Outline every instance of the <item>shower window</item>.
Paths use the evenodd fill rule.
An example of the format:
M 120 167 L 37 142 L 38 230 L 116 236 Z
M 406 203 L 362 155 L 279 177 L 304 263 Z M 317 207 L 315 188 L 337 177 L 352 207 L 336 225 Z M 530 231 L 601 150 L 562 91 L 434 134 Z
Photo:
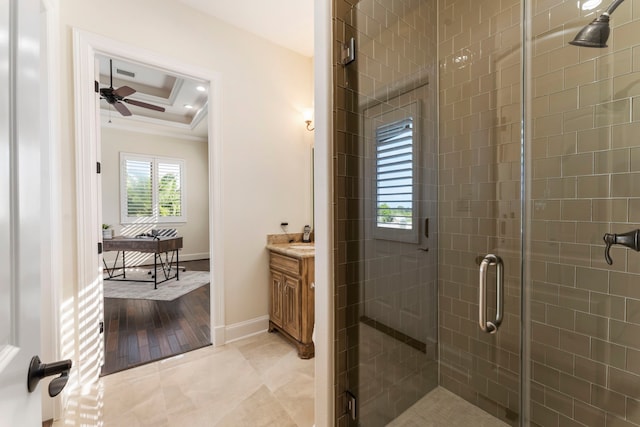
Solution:
M 413 114 L 417 104 L 413 103 L 407 108 L 400 108 L 374 117 L 372 121 L 375 127 L 375 217 L 374 238 L 411 242 L 417 241 L 416 176 L 417 164 L 415 122 Z

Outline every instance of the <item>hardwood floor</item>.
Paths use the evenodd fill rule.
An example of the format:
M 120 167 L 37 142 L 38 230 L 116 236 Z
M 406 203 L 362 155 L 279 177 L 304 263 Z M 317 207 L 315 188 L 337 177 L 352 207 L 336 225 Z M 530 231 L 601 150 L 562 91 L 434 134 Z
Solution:
M 203 347 L 211 344 L 210 331 L 210 285 L 205 285 L 173 301 L 162 301 L 108 298 L 104 298 L 105 324 L 105 362 L 101 374 L 105 375 Z M 209 271 L 209 260 L 182 262 L 180 265 L 191 271 Z

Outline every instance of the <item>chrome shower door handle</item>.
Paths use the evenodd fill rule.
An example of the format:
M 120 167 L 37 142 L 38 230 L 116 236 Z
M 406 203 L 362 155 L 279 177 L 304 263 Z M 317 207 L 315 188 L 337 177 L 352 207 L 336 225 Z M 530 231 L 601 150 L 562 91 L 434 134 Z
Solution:
M 504 267 L 501 258 L 493 254 L 489 254 L 484 257 L 480 264 L 479 279 L 479 325 L 482 331 L 493 334 L 497 332 L 497 330 L 503 319 L 504 285 Z M 490 265 L 496 265 L 496 316 L 494 321 L 487 321 L 487 270 Z

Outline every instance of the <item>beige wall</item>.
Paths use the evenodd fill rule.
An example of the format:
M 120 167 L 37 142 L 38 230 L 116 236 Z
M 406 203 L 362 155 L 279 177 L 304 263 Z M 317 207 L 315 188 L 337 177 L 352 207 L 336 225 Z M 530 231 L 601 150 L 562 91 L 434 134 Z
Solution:
M 179 260 L 204 259 L 209 256 L 209 218 L 208 151 L 206 142 L 181 139 L 176 137 L 148 134 L 112 128 L 103 124 L 101 129 L 102 203 L 103 223 L 112 225 L 115 235 L 132 235 L 158 228 L 175 228 L 183 239 L 184 244 Z M 127 153 L 144 154 L 175 158 L 183 160 L 185 165 L 185 182 L 187 222 L 179 224 L 137 224 L 133 227 L 121 224 L 120 205 L 120 152 Z M 104 256 L 105 260 L 112 260 L 115 256 L 115 252 L 111 253 L 107 252 Z
M 312 105 L 312 60 L 285 49 L 170 0 L 157 1 L 145 0 L 135 2 L 116 0 L 106 3 L 94 0 L 62 0 L 60 12 L 61 33 L 60 82 L 62 96 L 59 105 L 61 116 L 63 211 L 63 231 L 68 247 L 63 264 L 63 303 L 67 304 L 76 293 L 75 238 L 76 234 L 75 163 L 76 144 L 74 140 L 72 27 L 98 34 L 175 59 L 177 64 L 186 64 L 219 73 L 221 77 L 223 177 L 222 195 L 224 234 L 218 238 L 224 239 L 224 272 L 226 325 L 257 318 L 267 314 L 267 255 L 264 249 L 266 234 L 280 232 L 280 221 L 289 221 L 291 231 L 298 231 L 311 220 L 310 167 L 310 147 L 313 137 L 303 126 L 301 108 Z

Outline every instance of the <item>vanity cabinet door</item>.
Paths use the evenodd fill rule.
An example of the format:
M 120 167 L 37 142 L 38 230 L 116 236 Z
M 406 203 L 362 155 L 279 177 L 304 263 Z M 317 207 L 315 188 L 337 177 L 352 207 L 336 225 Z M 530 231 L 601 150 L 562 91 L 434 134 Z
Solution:
M 269 309 L 270 320 L 279 327 L 283 327 L 283 312 L 284 276 L 283 274 L 272 269 L 271 272 L 270 300 Z
M 301 339 L 301 280 L 285 274 L 283 277 L 284 281 L 283 292 L 283 329 L 297 340 Z
M 299 358 L 307 359 L 314 356 L 314 345 L 312 338 L 314 323 L 314 292 L 312 284 L 314 279 L 314 257 L 308 257 L 298 258 L 270 251 L 269 320 L 269 332 L 278 331 L 297 346 Z

